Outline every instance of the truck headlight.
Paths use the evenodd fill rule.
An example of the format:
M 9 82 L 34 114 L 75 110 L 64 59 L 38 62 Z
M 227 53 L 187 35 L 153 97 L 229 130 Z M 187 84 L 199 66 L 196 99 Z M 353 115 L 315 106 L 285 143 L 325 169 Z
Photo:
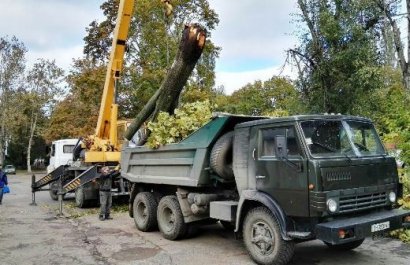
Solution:
M 331 212 L 333 213 L 336 212 L 336 211 L 338 207 L 338 206 L 337 202 L 333 199 L 328 199 L 326 203 L 327 205 L 327 209 Z
M 393 203 L 396 202 L 397 197 L 395 192 L 391 191 L 389 194 L 389 201 Z

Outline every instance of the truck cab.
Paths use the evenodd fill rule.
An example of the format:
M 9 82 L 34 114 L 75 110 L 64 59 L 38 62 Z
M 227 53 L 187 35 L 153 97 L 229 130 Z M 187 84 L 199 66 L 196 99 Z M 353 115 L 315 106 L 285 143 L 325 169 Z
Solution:
M 78 143 L 78 139 L 60 139 L 62 140 L 53 141 L 52 144 L 50 152 L 50 162 L 48 166 L 47 167 L 47 173 L 51 172 L 60 166 L 64 165 L 68 165 L 72 163 L 73 161 L 73 150 L 77 143 Z
M 392 208 L 396 203 L 397 196 L 401 196 L 401 190 L 394 158 L 388 155 L 383 146 L 371 121 L 365 118 L 339 115 L 309 115 L 283 118 L 271 120 L 261 120 L 238 124 L 235 129 L 234 147 L 248 134 L 250 143 L 249 148 L 244 147 L 241 151 L 240 144 L 234 155 L 234 170 L 237 183 L 244 183 L 243 179 L 247 179 L 247 184 L 238 186 L 239 193 L 252 190 L 270 197 L 276 202 L 285 216 L 286 228 L 291 236 L 293 231 L 307 238 L 324 234 L 321 228 L 314 225 L 306 226 L 306 217 L 312 225 L 373 212 L 381 213 Z M 247 173 L 235 163 L 242 163 L 235 159 L 239 153 L 248 153 L 248 160 Z M 327 235 L 323 240 L 331 244 L 349 241 L 347 236 L 341 239 Z M 351 230 L 350 240 L 357 239 L 365 234 L 355 234 Z M 373 226 L 369 232 L 374 232 L 383 227 Z M 390 225 L 385 223 L 385 229 Z

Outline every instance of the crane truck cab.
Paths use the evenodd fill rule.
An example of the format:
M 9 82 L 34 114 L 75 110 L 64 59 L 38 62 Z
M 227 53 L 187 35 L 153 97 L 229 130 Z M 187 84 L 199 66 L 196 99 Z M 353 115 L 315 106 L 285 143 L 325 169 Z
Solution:
M 50 155 L 50 162 L 48 166 L 47 167 L 47 173 L 50 173 L 60 166 L 64 165 L 68 165 L 72 163 L 73 161 L 73 150 L 77 143 L 78 143 L 78 139 L 60 139 L 62 140 L 53 141 L 51 146 Z

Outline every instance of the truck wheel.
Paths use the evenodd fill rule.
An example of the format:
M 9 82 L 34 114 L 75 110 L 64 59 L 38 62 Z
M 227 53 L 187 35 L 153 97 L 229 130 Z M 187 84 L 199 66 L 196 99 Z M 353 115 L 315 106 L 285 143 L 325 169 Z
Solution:
M 354 249 L 358 247 L 363 243 L 365 239 L 362 239 L 358 240 L 346 243 L 335 245 L 329 244 L 331 243 L 324 242 L 328 247 L 335 250 L 346 251 Z
M 82 186 L 79 186 L 75 191 L 75 200 L 76 206 L 80 208 L 84 208 L 88 206 L 89 204 L 89 203 L 85 198 L 84 190 Z
M 164 238 L 171 240 L 175 240 L 184 236 L 186 232 L 187 226 L 184 221 L 182 213 L 176 196 L 172 195 L 170 196 L 166 196 L 161 199 L 158 206 L 157 217 L 159 230 L 160 230 Z
M 154 195 L 150 192 L 139 192 L 135 198 L 133 204 L 134 221 L 137 228 L 141 231 L 146 232 L 154 230 L 157 226 L 157 212 L 158 204 Z
M 244 242 L 249 254 L 254 261 L 259 264 L 278 264 L 276 265 L 287 264 L 291 259 L 294 252 L 294 242 L 282 240 L 280 228 L 276 219 L 268 209 L 264 207 L 258 207 L 249 211 L 245 218 L 243 226 L 243 236 Z
M 54 183 L 51 183 L 49 188 L 51 189 L 49 191 L 51 199 L 57 201 L 58 199 L 58 183 L 56 182 L 52 182 Z
M 232 131 L 225 134 L 217 140 L 215 144 L 212 149 L 210 157 L 210 165 L 213 170 L 221 177 L 227 180 L 232 179 L 234 175 L 232 167 L 233 156 L 232 152 L 233 144 L 233 133 Z

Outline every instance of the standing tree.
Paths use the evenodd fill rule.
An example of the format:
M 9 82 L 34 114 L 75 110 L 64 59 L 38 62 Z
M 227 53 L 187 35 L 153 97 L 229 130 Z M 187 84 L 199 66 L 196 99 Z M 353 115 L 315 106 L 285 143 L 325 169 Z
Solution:
M 403 14 L 398 14 L 399 6 L 403 1 L 395 0 L 373 0 L 377 5 L 388 21 L 392 32 L 394 44 L 395 49 L 402 75 L 402 80 L 403 84 L 407 91 L 410 91 L 410 68 L 408 59 L 410 55 L 410 49 L 408 48 L 410 44 L 410 0 L 405 0 L 407 13 Z M 406 45 L 402 42 L 402 38 L 397 19 L 396 18 L 405 16 L 408 28 Z M 407 47 L 407 60 L 405 54 L 405 47 Z
M 307 32 L 301 35 L 302 44 L 297 48 L 289 51 L 299 69 L 299 86 L 312 111 L 317 112 L 329 112 L 352 113 L 355 106 L 360 105 L 361 99 L 368 97 L 373 91 L 382 85 L 380 74 L 382 59 L 378 51 L 381 33 L 380 11 L 373 1 L 367 0 L 298 0 L 298 5 L 301 12 L 300 16 L 301 20 L 307 27 Z M 355 112 L 360 112 L 360 109 Z
M 105 78 L 106 68 L 103 64 L 85 58 L 74 60 L 73 68 L 67 76 L 67 82 L 70 88 L 70 92 L 62 101 L 58 102 L 50 118 L 49 128 L 43 134 L 47 141 L 52 141 L 57 139 L 70 138 L 78 138 L 79 136 L 90 135 L 94 133 L 98 117 L 99 107 L 102 95 L 102 90 Z
M 14 37 L 10 40 L 7 38 L 0 38 L 0 165 L 4 164 L 6 142 L 10 137 L 9 133 L 10 129 L 9 127 L 12 121 L 10 118 L 10 114 L 14 111 L 11 111 L 10 98 L 17 89 L 21 80 L 22 79 L 25 67 L 25 59 L 26 49 L 23 43 Z
M 283 111 L 290 115 L 303 112 L 302 105 L 300 99 L 300 94 L 292 83 L 288 79 L 275 76 L 266 81 L 256 81 L 253 83 L 248 84 L 236 91 L 230 96 L 227 97 L 227 102 L 218 107 L 220 111 L 238 114 L 251 115 L 271 115 Z
M 38 124 L 39 116 L 46 115 L 51 111 L 56 99 L 62 92 L 63 70 L 56 65 L 54 61 L 50 61 L 42 59 L 39 59 L 28 73 L 26 78 L 27 86 L 24 95 L 24 99 L 28 102 L 27 109 L 28 132 L 27 147 L 27 168 L 28 172 L 31 172 L 31 149 L 33 144 L 33 140 L 36 134 L 39 132 Z

